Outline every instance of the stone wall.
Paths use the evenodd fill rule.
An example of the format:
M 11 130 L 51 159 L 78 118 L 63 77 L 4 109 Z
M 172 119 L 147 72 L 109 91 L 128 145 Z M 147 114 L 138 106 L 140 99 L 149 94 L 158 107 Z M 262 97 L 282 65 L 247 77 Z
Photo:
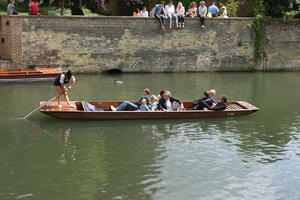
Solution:
M 263 70 L 267 71 L 274 70 L 300 70 L 300 21 L 296 20 L 288 22 L 283 22 L 280 20 L 269 20 L 264 23 L 265 34 L 264 47 L 265 48 L 264 53 L 264 57 Z
M 153 19 L 126 17 L 63 17 L 41 16 L 19 16 L 15 17 L 1 17 L 2 25 L 7 21 L 13 21 L 16 31 L 20 29 L 20 48 L 15 49 L 13 44 L 11 51 L 7 49 L 3 50 L 3 44 L 0 44 L 0 58 L 11 58 L 15 63 L 20 63 L 24 66 L 37 65 L 57 65 L 71 68 L 76 71 L 89 72 L 99 72 L 116 69 L 126 72 L 181 72 L 204 71 L 241 71 L 264 70 L 293 70 L 300 69 L 300 51 L 298 47 L 300 24 L 297 20 L 289 24 L 278 20 L 272 20 L 265 23 L 264 28 L 266 33 L 264 43 L 263 62 L 257 64 L 254 60 L 254 33 L 246 27 L 253 20 L 249 18 L 208 19 L 204 31 L 200 27 L 198 19 L 186 19 L 186 28 L 180 29 L 174 28 L 164 31 L 160 30 L 158 22 Z M 21 57 L 13 57 L 14 54 L 21 55 Z M 18 36 L 14 31 L 9 34 Z

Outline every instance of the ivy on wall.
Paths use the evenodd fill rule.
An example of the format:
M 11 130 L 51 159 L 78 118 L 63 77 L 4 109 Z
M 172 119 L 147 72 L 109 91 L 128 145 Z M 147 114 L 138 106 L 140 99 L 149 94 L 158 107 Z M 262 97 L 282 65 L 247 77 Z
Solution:
M 253 21 L 249 24 L 248 23 L 248 28 L 250 28 L 254 33 L 254 55 L 255 63 L 257 64 L 261 63 L 263 57 L 264 45 L 263 46 L 264 40 L 263 21 L 265 9 L 264 8 L 264 4 L 263 0 L 250 0 L 250 8 L 253 16 L 255 16 Z
M 253 21 L 249 25 L 248 23 L 248 28 L 252 29 L 254 33 L 254 55 L 255 63 L 258 64 L 262 61 L 263 56 L 264 45 L 263 47 L 264 39 L 263 23 L 263 16 L 261 15 L 256 15 L 256 16 Z

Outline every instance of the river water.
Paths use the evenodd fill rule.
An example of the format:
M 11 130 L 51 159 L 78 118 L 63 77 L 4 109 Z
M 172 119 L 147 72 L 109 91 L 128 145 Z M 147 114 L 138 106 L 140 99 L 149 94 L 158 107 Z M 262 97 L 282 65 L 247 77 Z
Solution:
M 213 119 L 174 120 L 96 121 L 78 121 L 54 119 L 40 113 L 35 114 L 27 120 L 19 119 L 38 106 L 39 101 L 50 99 L 55 94 L 51 82 L 10 83 L 0 83 L 1 100 L 0 114 L 0 199 L 73 200 L 118 200 L 122 199 L 135 200 L 219 200 L 229 199 L 300 200 L 300 73 L 168 73 L 162 74 L 83 75 L 77 76 L 78 82 L 70 94 L 72 100 L 137 100 L 143 88 L 148 87 L 156 94 L 163 88 L 169 89 L 173 95 L 184 100 L 190 100 L 200 95 L 204 89 L 216 88 L 218 95 L 225 94 L 232 100 L 246 100 L 262 110 L 252 115 L 240 117 Z M 123 80 L 123 85 L 114 86 L 114 80 Z

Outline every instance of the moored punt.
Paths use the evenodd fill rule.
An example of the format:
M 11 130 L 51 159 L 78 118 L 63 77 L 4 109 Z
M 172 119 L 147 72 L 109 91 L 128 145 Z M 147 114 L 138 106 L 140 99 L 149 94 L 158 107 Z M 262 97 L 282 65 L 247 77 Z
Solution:
M 102 101 L 98 102 L 94 101 L 93 102 L 79 101 L 72 101 L 71 103 L 75 108 L 70 108 L 66 107 L 66 102 L 63 102 L 63 108 L 58 108 L 57 102 L 51 102 L 41 108 L 39 111 L 50 116 L 63 119 L 72 119 L 93 120 L 116 119 L 169 119 L 192 118 L 208 118 L 225 117 L 229 117 L 245 115 L 253 113 L 260 109 L 244 101 L 240 101 L 232 102 L 227 103 L 227 107 L 225 111 L 197 110 L 189 110 L 192 106 L 192 102 L 183 102 L 185 108 L 188 109 L 181 111 L 171 111 L 167 112 L 161 111 L 108 111 L 111 105 L 116 107 L 123 102 Z M 95 106 L 95 111 L 91 111 L 89 104 Z M 40 102 L 40 105 L 43 105 L 47 102 Z
M 29 69 L 9 70 L 0 70 L 0 82 L 20 81 L 25 81 L 44 80 L 52 80 L 62 73 L 62 70 L 59 68 L 38 68 L 34 69 Z

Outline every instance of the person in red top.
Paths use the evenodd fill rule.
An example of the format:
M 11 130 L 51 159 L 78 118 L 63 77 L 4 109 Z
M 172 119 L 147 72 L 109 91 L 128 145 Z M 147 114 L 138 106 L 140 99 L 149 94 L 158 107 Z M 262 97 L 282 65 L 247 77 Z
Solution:
M 38 15 L 39 9 L 39 5 L 41 2 L 40 3 L 35 0 L 30 0 L 29 5 L 29 14 L 32 15 Z

